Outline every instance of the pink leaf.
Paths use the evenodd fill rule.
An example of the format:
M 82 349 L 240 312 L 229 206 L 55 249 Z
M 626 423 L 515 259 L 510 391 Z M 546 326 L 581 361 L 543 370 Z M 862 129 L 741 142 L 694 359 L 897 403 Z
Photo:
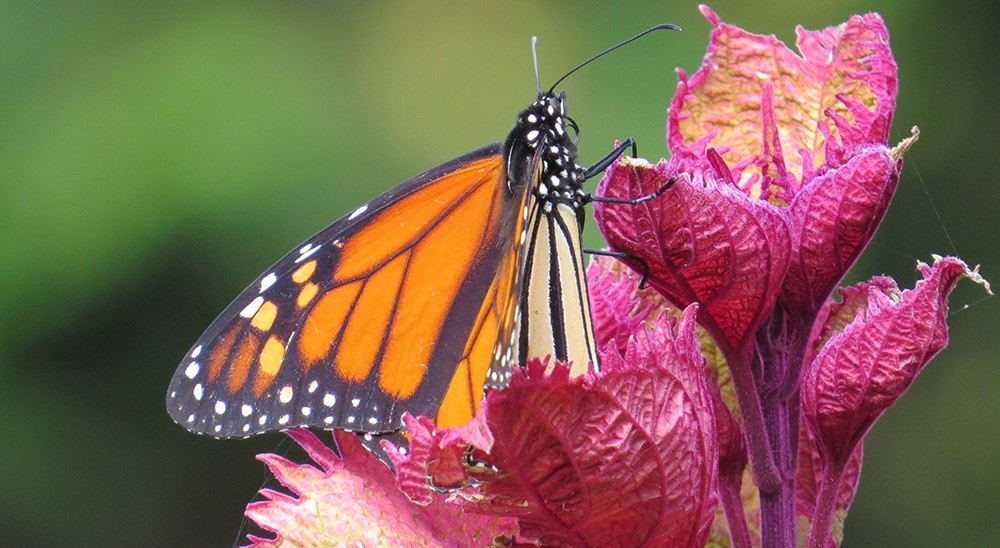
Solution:
M 846 305 L 855 312 L 855 317 L 839 333 L 831 335 L 805 371 L 801 389 L 802 412 L 816 438 L 820 452 L 827 463 L 843 463 L 880 415 L 905 392 L 921 370 L 947 343 L 947 296 L 959 279 L 966 277 L 983 284 L 989 290 L 989 284 L 957 258 L 937 258 L 932 266 L 917 264 L 923 278 L 913 289 L 901 292 L 883 278 L 872 284 L 862 284 L 856 289 L 844 291 Z M 843 310 L 835 306 L 830 308 L 828 315 L 844 325 Z
M 596 256 L 587 269 L 587 283 L 590 299 L 595 338 L 598 349 L 603 349 L 613 340 L 620 348 L 625 346 L 629 338 L 647 319 L 659 303 L 653 304 L 648 298 L 640 301 L 638 285 L 639 276 L 629 269 L 621 267 L 620 263 L 614 259 Z
M 397 487 L 392 472 L 373 455 L 364 449 L 353 434 L 338 432 L 334 434 L 342 459 L 308 430 L 291 430 L 287 434 L 305 449 L 315 464 L 296 464 L 272 453 L 259 456 L 283 486 L 291 491 L 291 496 L 269 489 L 260 491 L 265 500 L 247 505 L 246 515 L 264 529 L 277 535 L 272 539 L 248 536 L 252 547 L 342 545 L 396 545 L 423 546 L 447 541 L 454 545 L 489 545 L 495 537 L 511 532 L 499 518 L 472 514 L 437 497 L 422 506 L 414 505 Z
M 889 151 L 884 145 L 870 145 L 838 166 L 810 180 L 793 199 L 787 211 L 791 219 L 792 232 L 799 243 L 793 249 L 787 276 L 782 289 L 782 300 L 787 310 L 814 311 L 819 308 L 869 243 L 882 220 L 896 189 L 899 163 L 889 155 Z
M 762 177 L 789 174 L 792 180 L 802 181 L 823 164 L 837 165 L 842 150 L 863 143 L 885 143 L 895 107 L 897 72 L 888 43 L 888 32 L 877 13 L 851 17 L 845 24 L 815 32 L 797 28 L 799 54 L 794 53 L 775 37 L 754 34 L 722 22 L 707 6 L 700 9 L 714 27 L 703 65 L 690 79 L 681 70 L 676 93 L 668 114 L 668 142 L 672 155 L 679 160 L 681 170 L 703 165 L 707 149 L 716 148 L 733 168 L 738 186 L 748 191 Z M 745 166 L 759 162 L 763 171 L 759 173 L 744 171 Z

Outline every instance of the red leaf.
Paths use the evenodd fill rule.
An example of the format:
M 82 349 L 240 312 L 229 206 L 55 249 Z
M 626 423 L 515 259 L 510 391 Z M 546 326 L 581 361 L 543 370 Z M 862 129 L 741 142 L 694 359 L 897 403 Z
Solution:
M 455 492 L 453 499 L 474 510 L 517 517 L 522 541 L 551 545 L 652 546 L 704 546 L 714 514 L 717 452 L 712 409 L 691 308 L 682 316 L 674 336 L 669 317 L 660 318 L 655 329 L 641 329 L 629 343 L 623 355 L 612 349 L 602 354 L 603 372 L 572 379 L 563 365 L 545 376 L 546 363 L 531 359 L 525 372 L 517 371 L 506 390 L 489 392 L 481 412 L 495 440 L 488 454 L 480 449 L 472 452 L 474 463 L 465 467 L 475 486 Z M 440 430 L 431 437 L 415 436 L 411 443 L 440 446 L 446 434 Z M 461 446 L 479 448 L 475 442 L 452 440 Z M 413 455 L 425 450 L 415 447 Z
M 772 309 L 788 264 L 791 245 L 786 218 L 778 208 L 751 198 L 727 182 L 717 179 L 713 171 L 677 175 L 676 182 L 662 197 L 636 205 L 595 203 L 595 217 L 611 248 L 636 258 L 623 260 L 639 273 L 649 268 L 649 284 L 680 309 L 699 302 L 699 320 L 718 342 L 738 350 L 746 343 Z M 625 159 L 612 163 L 598 188 L 600 194 L 621 198 L 647 195 L 658 189 L 676 173 L 665 161 L 653 166 L 641 161 Z
M 609 258 L 596 256 L 587 269 L 587 283 L 597 349 L 603 349 L 613 340 L 619 348 L 624 347 L 628 340 L 648 318 L 650 313 L 664 304 L 662 300 L 654 304 L 648 298 L 640 300 L 638 285 L 639 276 L 629 269 L 622 267 L 618 261 Z

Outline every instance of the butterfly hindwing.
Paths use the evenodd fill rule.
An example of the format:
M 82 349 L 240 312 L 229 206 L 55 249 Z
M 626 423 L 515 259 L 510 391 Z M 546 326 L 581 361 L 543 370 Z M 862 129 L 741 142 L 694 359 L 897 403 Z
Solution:
M 256 280 L 211 325 L 181 363 L 168 391 L 167 406 L 174 419 L 190 430 L 218 437 L 240 437 L 299 425 L 382 433 L 398 429 L 402 411 L 450 419 L 457 424 L 468 420 L 478 406 L 485 377 L 497 354 L 511 354 L 515 286 L 519 277 L 516 238 L 523 219 L 526 193 L 511 193 L 502 180 L 505 163 L 498 144 L 465 155 L 402 184 L 338 220 L 285 256 Z

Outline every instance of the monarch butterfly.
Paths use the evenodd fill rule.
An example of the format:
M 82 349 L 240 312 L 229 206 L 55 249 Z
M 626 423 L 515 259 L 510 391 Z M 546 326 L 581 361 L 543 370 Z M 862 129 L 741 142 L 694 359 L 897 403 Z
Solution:
M 187 430 L 216 437 L 238 437 L 302 426 L 380 434 L 400 431 L 403 412 L 434 417 L 440 427 L 463 424 L 473 417 L 486 388 L 505 386 L 513 366 L 534 355 L 573 363 L 576 374 L 597 363 L 581 247 L 583 207 L 590 199 L 581 186 L 633 143 L 627 142 L 589 170 L 577 164 L 576 123 L 566 114 L 565 95 L 552 92 L 566 76 L 597 58 L 654 30 L 677 27 L 661 24 L 604 51 L 571 70 L 521 112 L 507 140 L 474 151 L 425 172 L 374 198 L 314 235 L 259 276 L 213 322 L 188 352 L 171 380 L 166 401 L 170 416 Z

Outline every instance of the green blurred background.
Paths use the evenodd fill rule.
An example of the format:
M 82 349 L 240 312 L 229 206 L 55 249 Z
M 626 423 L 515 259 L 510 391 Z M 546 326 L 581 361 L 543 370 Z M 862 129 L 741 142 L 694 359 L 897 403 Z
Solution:
M 656 22 L 682 24 L 684 33 L 652 36 L 565 81 L 573 115 L 583 129 L 581 159 L 592 162 L 610 149 L 613 139 L 633 135 L 647 159 L 664 155 L 664 111 L 675 84 L 674 66 L 695 71 L 705 50 L 709 26 L 692 3 L 508 3 L 502 9 L 455 4 L 351 3 L 174 3 L 106 2 L 53 4 L 3 1 L 0 11 L 0 499 L 0 543 L 6 546 L 227 546 L 239 540 L 242 508 L 268 478 L 255 453 L 291 450 L 279 434 L 226 443 L 188 434 L 170 421 L 164 409 L 165 389 L 181 356 L 211 320 L 250 280 L 296 243 L 377 193 L 431 166 L 505 136 L 517 112 L 535 96 L 528 38 L 538 34 L 542 82 L 550 82 L 583 58 Z M 919 124 L 923 136 L 909 155 L 895 202 L 875 243 L 850 276 L 855 280 L 886 272 L 911 287 L 915 260 L 955 252 L 997 280 L 997 159 L 997 14 L 990 4 L 922 1 L 739 2 L 719 0 L 712 5 L 725 21 L 793 42 L 795 24 L 816 28 L 840 23 L 853 13 L 879 10 L 887 21 L 901 75 L 893 142 Z M 859 497 L 847 522 L 847 546 L 994 546 L 1000 533 L 1000 414 L 997 307 L 968 283 L 952 296 L 951 344 L 870 435 Z M 587 231 L 591 245 L 600 243 L 592 222 Z

